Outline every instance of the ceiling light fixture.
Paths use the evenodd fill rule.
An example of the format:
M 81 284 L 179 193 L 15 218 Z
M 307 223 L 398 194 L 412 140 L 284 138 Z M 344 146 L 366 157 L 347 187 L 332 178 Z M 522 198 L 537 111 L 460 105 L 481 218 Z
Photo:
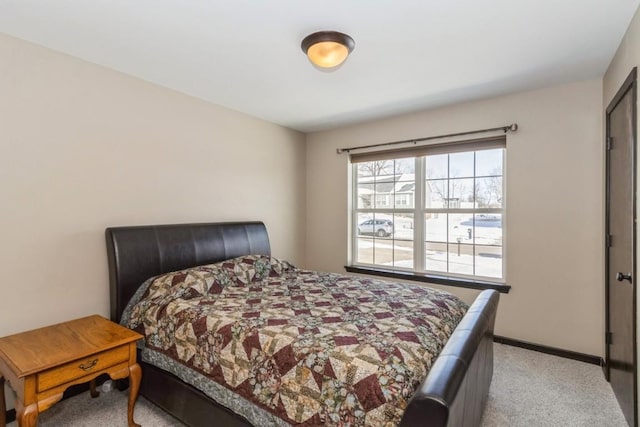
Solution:
M 355 46 L 354 40 L 348 35 L 334 31 L 321 31 L 309 35 L 302 40 L 301 46 L 303 51 L 314 65 L 323 69 L 329 69 L 337 67 L 345 61 L 347 57 L 353 50 Z

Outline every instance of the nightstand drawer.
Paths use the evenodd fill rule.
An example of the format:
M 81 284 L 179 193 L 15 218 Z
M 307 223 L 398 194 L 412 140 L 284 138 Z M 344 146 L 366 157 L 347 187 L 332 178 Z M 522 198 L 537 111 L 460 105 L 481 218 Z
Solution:
M 90 356 L 46 371 L 37 375 L 37 388 L 39 392 L 50 389 L 51 388 L 88 375 L 101 370 L 129 360 L 129 346 L 126 345 Z

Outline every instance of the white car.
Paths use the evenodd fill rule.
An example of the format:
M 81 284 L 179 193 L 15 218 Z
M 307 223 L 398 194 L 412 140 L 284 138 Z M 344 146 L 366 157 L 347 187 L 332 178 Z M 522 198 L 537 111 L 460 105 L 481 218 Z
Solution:
M 393 223 L 391 220 L 375 219 L 371 219 L 363 222 L 359 224 L 358 229 L 358 234 L 374 234 L 379 237 L 387 237 L 393 234 Z

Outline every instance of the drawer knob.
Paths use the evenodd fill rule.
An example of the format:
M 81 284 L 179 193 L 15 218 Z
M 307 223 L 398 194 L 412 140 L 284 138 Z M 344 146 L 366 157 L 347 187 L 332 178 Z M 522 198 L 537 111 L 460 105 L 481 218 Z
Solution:
M 91 370 L 98 362 L 98 357 L 87 364 L 81 364 L 80 363 L 79 368 L 85 371 Z

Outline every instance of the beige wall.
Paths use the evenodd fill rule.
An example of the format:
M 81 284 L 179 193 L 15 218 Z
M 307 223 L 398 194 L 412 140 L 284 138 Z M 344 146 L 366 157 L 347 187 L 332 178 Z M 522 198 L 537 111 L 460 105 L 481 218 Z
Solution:
M 634 17 L 603 79 L 603 114 L 605 113 L 608 106 L 619 89 L 633 68 L 640 66 L 640 7 L 636 12 Z M 637 292 L 638 303 L 636 307 L 640 307 L 640 292 Z M 640 251 L 639 249 L 637 263 L 640 267 Z M 636 247 L 640 249 L 640 242 L 636 242 Z M 640 197 L 638 199 L 638 209 L 640 209 Z M 639 179 L 637 188 L 640 188 L 640 181 Z M 636 396 L 637 399 L 640 403 L 640 396 Z M 640 108 L 638 108 L 638 116 L 640 116 Z M 640 117 L 638 117 L 637 123 L 640 123 Z M 640 354 L 638 364 L 640 367 Z M 640 155 L 637 160 L 640 161 Z M 640 173 L 637 177 L 640 178 Z
M 516 122 L 521 130 L 508 136 L 506 173 L 507 181 L 507 283 L 513 287 L 508 295 L 501 294 L 496 334 L 512 338 L 590 354 L 603 355 L 603 270 L 602 123 L 601 80 L 597 79 L 396 117 L 307 135 L 307 224 L 306 263 L 309 268 L 341 272 L 347 262 L 348 208 L 347 184 L 349 167 L 347 155 L 336 155 L 336 148 L 369 144 L 505 125 Z M 470 301 L 477 292 L 449 287 L 450 291 Z
M 0 223 L 2 227 L 0 250 L 2 277 L 0 284 L 0 336 L 94 313 L 109 315 L 109 295 L 104 230 L 107 226 L 140 224 L 243 220 L 264 220 L 270 233 L 273 254 L 301 263 L 304 249 L 305 135 L 52 51 L 0 34 Z
M 274 254 L 299 262 L 304 249 L 304 135 L 188 96 L 15 39 L 0 35 L 0 179 L 2 239 L 0 256 L 3 266 L 0 335 L 84 314 L 108 312 L 108 288 L 103 228 L 112 225 L 262 219 L 269 229 Z
M 606 109 L 620 87 L 631 71 L 633 67 L 640 66 L 640 7 L 636 12 L 622 41 L 603 78 L 603 114 Z

